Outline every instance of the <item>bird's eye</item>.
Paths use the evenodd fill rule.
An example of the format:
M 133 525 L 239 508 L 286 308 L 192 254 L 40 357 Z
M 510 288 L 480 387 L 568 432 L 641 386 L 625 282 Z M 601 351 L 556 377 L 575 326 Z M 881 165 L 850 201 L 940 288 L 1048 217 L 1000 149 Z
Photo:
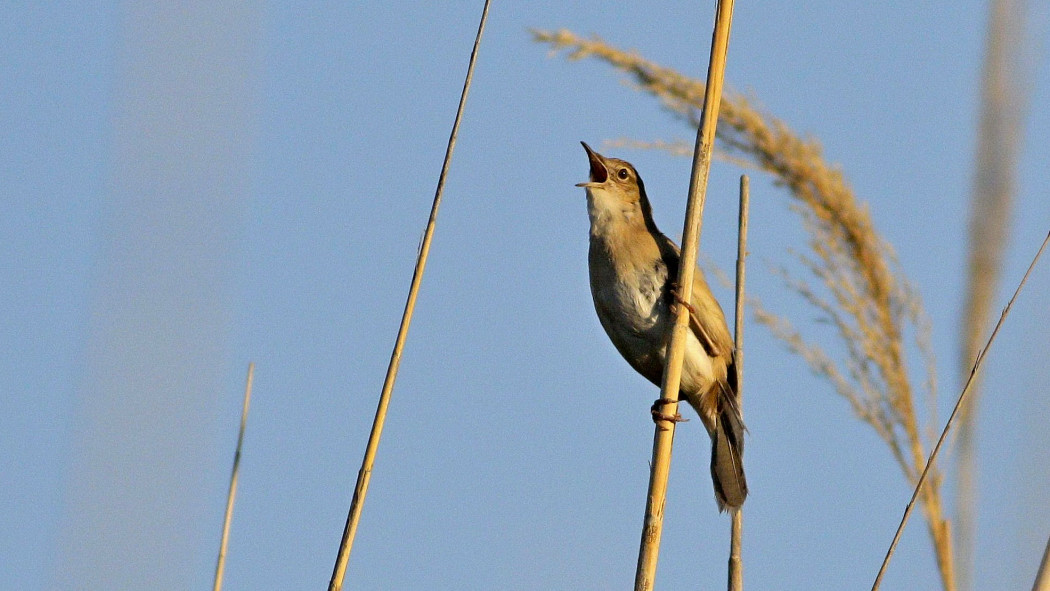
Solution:
M 624 180 L 628 179 L 630 175 L 629 171 L 625 168 L 620 168 L 617 173 L 618 178 L 622 180 Z

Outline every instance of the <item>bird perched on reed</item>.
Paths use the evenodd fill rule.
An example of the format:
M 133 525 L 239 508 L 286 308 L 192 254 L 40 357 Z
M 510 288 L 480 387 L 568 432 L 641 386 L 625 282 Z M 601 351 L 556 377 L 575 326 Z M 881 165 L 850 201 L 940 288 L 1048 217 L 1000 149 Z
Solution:
M 742 464 L 744 427 L 735 396 L 734 345 L 723 312 L 698 268 L 695 272 L 690 303 L 682 302 L 674 288 L 680 257 L 679 248 L 656 227 L 641 178 L 633 166 L 625 161 L 602 156 L 582 142 L 590 163 L 589 181 L 576 185 L 586 189 L 588 213 L 590 220 L 589 271 L 593 301 L 600 323 L 621 355 L 640 374 L 660 387 L 663 373 L 670 325 L 675 321 L 672 307 L 683 303 L 691 313 L 680 388 L 681 396 L 696 410 L 712 439 L 711 473 L 719 511 L 742 506 L 748 492 Z M 653 407 L 654 420 L 677 420 L 660 414 L 661 399 Z

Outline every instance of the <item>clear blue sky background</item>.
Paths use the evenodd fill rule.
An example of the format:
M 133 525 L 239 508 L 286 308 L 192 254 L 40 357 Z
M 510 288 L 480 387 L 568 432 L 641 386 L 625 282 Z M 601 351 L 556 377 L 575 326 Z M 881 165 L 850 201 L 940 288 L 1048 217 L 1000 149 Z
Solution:
M 225 580 L 229 589 L 319 589 L 327 584 L 449 133 L 482 3 L 190 3 L 175 9 L 99 2 L 8 5 L 0 32 L 0 588 L 187 589 L 210 585 L 247 363 L 258 364 Z M 647 409 L 658 392 L 621 361 L 594 317 L 587 285 L 584 181 L 588 167 L 578 141 L 691 138 L 693 133 L 599 62 L 566 63 L 529 39 L 530 26 L 592 33 L 694 76 L 704 76 L 713 10 L 709 3 L 508 3 L 494 2 L 417 311 L 349 570 L 348 589 L 607 589 L 628 587 L 633 577 L 653 433 Z M 928 306 L 940 371 L 942 421 L 961 384 L 956 356 L 986 5 L 970 1 L 937 3 L 741 2 L 736 9 L 727 80 L 798 131 L 820 139 L 829 160 L 839 163 Z M 886 448 L 833 392 L 757 325 L 751 325 L 747 361 L 748 474 L 753 493 L 746 506 L 745 575 L 753 589 L 852 589 L 869 587 L 910 492 Z M 988 359 L 981 418 L 978 589 L 1027 588 L 1050 530 L 1047 418 L 1050 414 L 1050 262 L 1043 260 Z M 724 584 L 729 520 L 716 512 L 707 472 L 707 436 L 694 420 L 678 431 L 658 583 L 663 588 L 719 588 Z M 1005 301 L 1050 225 L 1050 114 L 1045 45 L 1032 52 L 1032 98 L 1001 300 Z M 770 306 L 812 330 L 815 317 L 768 270 L 805 244 L 782 188 L 753 176 L 751 287 Z M 679 236 L 690 162 L 661 153 L 598 147 L 637 164 L 664 232 Z M 712 174 L 702 247 L 717 265 L 733 264 L 738 169 L 720 162 Z M 935 589 L 937 580 L 925 524 L 917 518 L 909 526 L 887 580 L 887 589 Z

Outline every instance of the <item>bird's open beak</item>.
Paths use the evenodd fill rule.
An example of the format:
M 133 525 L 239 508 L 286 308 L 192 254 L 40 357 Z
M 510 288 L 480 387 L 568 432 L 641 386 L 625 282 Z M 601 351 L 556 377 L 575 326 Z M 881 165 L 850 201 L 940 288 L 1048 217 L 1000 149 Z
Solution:
M 604 162 L 604 158 L 599 154 L 593 151 L 586 143 L 581 141 L 583 147 L 587 153 L 590 165 L 590 182 L 576 184 L 577 187 L 596 187 L 600 186 L 606 182 L 608 178 L 608 172 Z

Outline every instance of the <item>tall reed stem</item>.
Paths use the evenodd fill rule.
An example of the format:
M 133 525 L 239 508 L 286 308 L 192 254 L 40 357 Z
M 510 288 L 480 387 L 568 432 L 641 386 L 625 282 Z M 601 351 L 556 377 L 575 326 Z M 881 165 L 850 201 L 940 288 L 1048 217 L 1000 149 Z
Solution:
M 745 295 L 745 260 L 747 256 L 747 239 L 749 208 L 749 177 L 743 174 L 740 179 L 740 187 L 738 229 L 738 241 L 736 266 L 735 313 L 734 334 L 735 342 L 734 365 L 736 376 L 736 404 L 743 416 L 743 331 Z M 742 542 L 742 506 L 731 510 L 732 518 L 730 556 L 728 566 L 728 591 L 743 591 L 741 550 Z
M 980 87 L 980 106 L 968 235 L 968 260 L 966 297 L 962 312 L 959 364 L 963 376 L 977 353 L 994 313 L 994 299 L 1000 285 L 1004 259 L 1011 231 L 1011 221 L 1017 189 L 1018 166 L 1024 136 L 1024 125 L 1032 90 L 1032 60 L 1024 57 L 1033 53 L 1025 23 L 1029 3 L 1025 0 L 991 0 L 990 4 Z M 954 443 L 956 494 L 955 500 L 956 576 L 961 591 L 972 591 L 976 545 L 978 501 L 978 456 L 977 425 L 982 388 L 978 379 L 961 413 Z
M 241 452 L 253 383 L 254 363 L 249 363 L 239 431 L 235 452 L 230 482 L 219 551 L 213 585 L 213 591 L 221 591 L 223 581 L 229 534 L 232 518 L 232 514 L 237 490 Z
M 695 146 L 677 284 L 682 300 L 690 301 L 709 172 L 722 92 L 726 59 L 732 18 L 733 0 L 719 0 L 715 20 L 703 109 Z M 658 421 L 655 430 L 652 463 L 644 522 L 635 581 L 635 591 L 649 591 L 653 590 L 661 538 L 667 486 L 675 426 L 673 421 Z M 678 306 L 675 321 L 672 325 L 661 390 L 661 398 L 671 401 L 663 407 L 670 416 L 676 416 L 689 313 L 685 306 Z
M 1045 550 L 1033 584 L 1032 591 L 1050 591 L 1050 539 L 1048 539 L 1047 545 Z
M 329 591 L 341 591 L 347 565 L 367 492 L 376 453 L 384 424 L 391 395 L 399 367 L 403 348 L 412 318 L 421 281 L 428 257 L 442 195 L 467 97 L 472 80 L 476 60 L 490 5 L 490 0 L 485 0 L 454 122 L 448 143 L 429 218 L 417 258 L 407 300 L 384 382 L 361 468 L 358 475 L 348 516 L 329 586 Z

